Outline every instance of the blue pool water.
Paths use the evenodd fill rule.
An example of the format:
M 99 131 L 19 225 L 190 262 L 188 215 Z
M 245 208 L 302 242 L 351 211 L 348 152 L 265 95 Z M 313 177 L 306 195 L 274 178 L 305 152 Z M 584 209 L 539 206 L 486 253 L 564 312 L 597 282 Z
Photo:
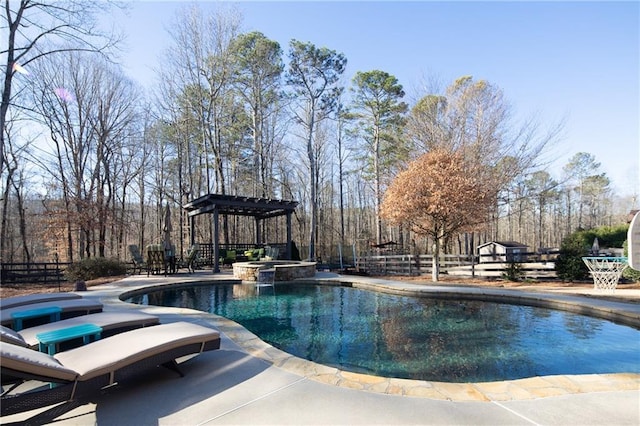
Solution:
M 473 382 L 506 380 L 544 375 L 632 372 L 640 374 L 640 330 L 599 319 L 561 311 L 517 305 L 472 301 L 454 301 L 397 296 L 345 287 L 304 284 L 284 284 L 273 287 L 257 287 L 251 284 L 217 285 L 168 289 L 134 297 L 128 300 L 135 303 L 191 308 L 220 315 L 239 323 L 271 345 L 296 356 L 345 370 L 381 376 L 448 382 Z

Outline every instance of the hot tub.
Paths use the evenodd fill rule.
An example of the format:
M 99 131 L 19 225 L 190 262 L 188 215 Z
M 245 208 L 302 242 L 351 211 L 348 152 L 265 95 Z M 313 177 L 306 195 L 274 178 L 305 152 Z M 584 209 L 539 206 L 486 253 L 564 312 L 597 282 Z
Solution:
M 301 278 L 314 278 L 316 270 L 316 262 L 280 260 L 270 260 L 268 261 L 259 261 L 237 262 L 233 264 L 233 276 L 244 281 L 258 281 L 258 271 L 262 269 L 275 269 L 274 281 L 289 281 Z

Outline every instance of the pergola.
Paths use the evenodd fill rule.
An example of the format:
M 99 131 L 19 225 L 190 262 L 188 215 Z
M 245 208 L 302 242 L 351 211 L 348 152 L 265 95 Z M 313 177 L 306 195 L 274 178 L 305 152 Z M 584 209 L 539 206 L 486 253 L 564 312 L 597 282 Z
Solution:
M 213 245 L 214 249 L 214 272 L 219 272 L 219 214 L 255 217 L 256 224 L 256 233 L 255 237 L 256 245 L 262 244 L 262 237 L 260 231 L 260 221 L 266 219 L 282 216 L 286 216 L 286 231 L 287 235 L 286 254 L 286 259 L 291 259 L 292 247 L 292 225 L 291 216 L 299 202 L 293 201 L 279 200 L 249 197 L 214 194 L 206 194 L 182 206 L 188 213 L 190 224 L 191 245 L 195 244 L 195 217 L 202 214 L 213 214 L 212 220 L 214 229 Z

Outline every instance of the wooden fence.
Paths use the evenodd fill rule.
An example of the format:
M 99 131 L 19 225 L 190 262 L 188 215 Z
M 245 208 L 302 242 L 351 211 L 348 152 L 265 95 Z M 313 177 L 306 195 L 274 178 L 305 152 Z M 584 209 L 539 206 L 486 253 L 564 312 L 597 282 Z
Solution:
M 64 274 L 64 270 L 70 263 L 52 262 L 40 262 L 38 263 L 4 263 L 0 264 L 0 283 L 4 284 L 23 283 L 58 283 L 65 281 Z
M 459 276 L 478 277 L 501 277 L 510 272 L 514 273 L 523 278 L 536 279 L 551 279 L 556 278 L 554 261 L 510 262 L 488 262 L 478 263 L 477 255 L 474 259 L 466 255 L 442 255 L 440 263 L 440 273 Z M 432 274 L 432 255 L 390 255 L 388 256 L 371 256 L 359 258 L 356 263 L 357 271 L 375 276 L 401 275 L 406 276 L 415 276 Z

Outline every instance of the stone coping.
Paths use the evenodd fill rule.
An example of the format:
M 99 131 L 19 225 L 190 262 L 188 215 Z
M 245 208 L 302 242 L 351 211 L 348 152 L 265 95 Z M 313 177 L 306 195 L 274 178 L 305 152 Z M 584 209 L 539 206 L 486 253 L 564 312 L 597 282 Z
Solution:
M 512 380 L 474 383 L 451 383 L 381 377 L 345 371 L 293 356 L 266 343 L 236 322 L 217 315 L 188 309 L 159 307 L 163 311 L 174 311 L 184 316 L 196 315 L 203 318 L 248 353 L 286 371 L 321 383 L 369 392 L 452 401 L 476 401 L 480 402 L 525 400 L 546 397 L 584 393 L 640 389 L 640 374 L 629 373 L 543 376 Z M 385 280 L 359 279 L 343 276 L 336 278 L 310 280 L 319 284 L 334 285 L 350 284 L 355 287 L 367 288 L 374 291 L 383 291 L 409 295 L 433 297 L 439 289 L 445 295 L 469 296 L 469 290 L 478 289 L 470 292 L 476 300 L 499 301 L 501 293 L 507 298 L 515 296 L 511 293 L 519 293 L 520 302 L 527 300 L 557 301 L 556 309 L 574 305 L 581 307 L 581 314 L 592 315 L 602 310 L 613 309 L 609 305 L 624 307 L 630 316 L 640 317 L 640 306 L 628 303 L 600 301 L 593 298 L 480 287 L 425 286 Z M 157 284 L 148 286 L 122 287 L 119 297 L 123 299 L 157 287 Z M 190 282 L 177 282 L 172 285 L 207 284 L 238 281 L 218 278 L 209 280 L 198 280 Z M 484 293 L 489 295 L 487 299 L 482 299 Z M 168 285 L 159 283 L 160 287 Z
M 287 371 L 309 379 L 331 385 L 370 392 L 453 401 L 501 401 L 522 400 L 580 393 L 640 389 L 640 374 L 627 373 L 607 374 L 545 376 L 503 381 L 474 383 L 451 383 L 381 377 L 345 371 L 296 357 L 267 344 L 252 333 L 233 321 L 220 317 L 212 321 L 212 324 L 250 354 Z

